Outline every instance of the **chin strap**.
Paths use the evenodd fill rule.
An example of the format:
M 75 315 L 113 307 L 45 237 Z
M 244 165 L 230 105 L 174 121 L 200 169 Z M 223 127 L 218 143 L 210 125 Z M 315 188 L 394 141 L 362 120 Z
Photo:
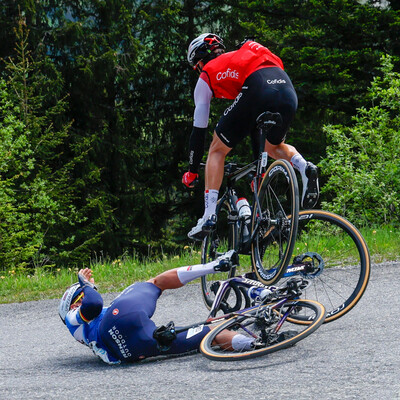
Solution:
M 201 68 L 200 63 L 202 60 L 200 60 L 193 66 L 193 70 L 197 71 L 200 75 L 202 71 L 202 66 Z
M 209 51 L 209 54 L 197 62 L 195 66 L 192 68 L 195 70 L 200 74 L 202 71 L 202 67 L 199 65 L 201 61 L 204 65 L 208 63 L 210 61 L 218 57 L 221 54 L 218 54 L 212 51 Z

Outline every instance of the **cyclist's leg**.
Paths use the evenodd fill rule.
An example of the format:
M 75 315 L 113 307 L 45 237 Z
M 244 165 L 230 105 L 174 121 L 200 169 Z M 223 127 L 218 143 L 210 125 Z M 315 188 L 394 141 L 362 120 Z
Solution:
M 146 282 L 152 283 L 163 291 L 169 289 L 176 289 L 181 287 L 185 285 L 179 280 L 178 275 L 176 269 L 172 270 L 169 270 L 162 273 L 153 278 L 150 279 Z
M 228 153 L 230 152 L 231 148 L 224 144 L 214 131 L 214 136 L 210 146 L 205 171 L 204 214 L 198 221 L 197 225 L 192 228 L 188 234 L 188 237 L 195 240 L 203 240 L 204 237 L 215 228 L 216 220 L 216 208 L 219 194 L 219 190 L 223 179 L 225 158 Z
M 206 334 L 210 332 L 210 326 L 201 325 L 189 329 L 183 332 L 178 333 L 177 336 L 171 344 L 170 348 L 163 354 L 182 354 L 193 351 L 198 351 L 201 343 Z M 178 329 L 180 327 L 175 327 Z
M 197 225 L 189 232 L 188 237 L 195 240 L 201 240 L 215 228 L 216 222 L 216 217 L 215 213 L 219 190 L 223 179 L 225 156 L 250 132 L 249 127 L 251 120 L 248 116 L 249 111 L 251 95 L 245 88 L 239 94 L 231 105 L 225 111 L 221 117 L 215 129 L 213 140 L 210 146 L 205 173 L 205 194 L 204 198 L 205 202 L 204 214 L 198 221 Z
M 214 340 L 214 344 L 220 347 L 221 349 L 229 351 L 238 351 L 251 348 L 253 344 L 255 339 L 253 337 L 249 337 L 235 331 L 230 330 L 226 329 L 216 335 Z
M 224 169 L 223 168 L 226 155 L 251 132 L 255 124 L 256 113 L 254 110 L 255 105 L 254 94 L 257 85 L 250 82 L 247 79 L 241 91 L 230 106 L 224 112 L 220 118 L 214 132 L 213 140 L 210 147 L 206 170 L 206 188 L 219 190 L 222 182 Z
M 216 327 L 210 326 L 200 325 L 200 326 L 192 328 L 186 331 L 179 333 L 174 341 L 172 342 L 171 347 L 165 354 L 180 354 L 199 349 L 201 342 L 208 332 Z M 214 340 L 214 344 L 227 351 L 242 351 L 245 349 L 250 349 L 254 341 L 254 337 L 248 337 L 235 331 L 223 330 L 217 334 Z
M 299 153 L 295 147 L 285 143 L 284 141 L 280 143 L 277 145 L 272 144 L 267 140 L 266 139 L 265 147 L 265 151 L 267 152 L 269 156 L 276 160 L 279 159 L 284 159 L 290 162 L 295 155 L 299 154 Z
M 213 139 L 209 149 L 205 172 L 205 190 L 219 190 L 222 183 L 224 172 L 224 168 L 225 158 L 227 154 L 231 151 L 231 148 L 224 144 L 218 136 L 214 130 Z
M 318 200 L 319 194 L 319 187 L 317 169 L 315 165 L 306 161 L 296 148 L 285 143 L 285 139 L 291 123 L 294 118 L 297 108 L 297 95 L 288 75 L 282 70 L 278 68 L 266 68 L 259 71 L 263 78 L 263 90 L 260 91 L 260 98 L 259 103 L 263 105 L 265 109 L 261 111 L 279 112 L 282 117 L 282 125 L 273 127 L 267 134 L 267 139 L 265 147 L 265 151 L 274 159 L 284 159 L 290 162 L 300 173 L 302 178 L 303 188 L 301 199 L 301 205 L 305 208 L 313 208 Z
M 218 259 L 217 259 L 204 264 L 180 267 L 166 271 L 147 281 L 148 282 L 153 284 L 163 291 L 163 290 L 180 288 L 189 282 L 208 274 L 217 272 L 217 271 L 229 269 L 232 263 L 236 262 L 236 253 L 232 250 L 220 256 Z
M 302 207 L 307 209 L 314 208 L 319 198 L 319 184 L 317 167 L 312 163 L 305 160 L 303 156 L 299 153 L 295 147 L 287 144 L 283 141 L 277 145 L 270 143 L 267 138 L 265 145 L 265 150 L 274 160 L 283 159 L 289 161 L 294 168 L 298 170 L 301 176 L 302 186 L 302 191 L 300 199 L 300 203 Z
M 286 133 L 283 136 L 283 131 L 279 132 L 275 127 L 268 133 L 265 145 L 265 150 L 274 160 L 283 159 L 289 161 L 293 166 L 293 167 L 299 171 L 302 179 L 303 188 L 300 200 L 303 208 L 313 208 L 318 200 L 319 194 L 319 188 L 317 168 L 314 164 L 305 160 L 303 156 L 299 153 L 295 147 L 284 142 Z

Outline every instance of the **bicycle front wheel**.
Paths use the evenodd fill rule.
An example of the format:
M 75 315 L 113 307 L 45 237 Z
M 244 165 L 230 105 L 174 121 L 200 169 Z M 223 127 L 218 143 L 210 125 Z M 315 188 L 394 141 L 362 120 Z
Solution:
M 201 261 L 203 264 L 214 260 L 227 251 L 235 248 L 235 242 L 237 239 L 237 232 L 236 219 L 232 218 L 232 207 L 227 199 L 222 198 L 218 202 L 216 210 L 217 218 L 217 224 L 215 229 L 203 239 L 201 254 Z M 206 305 L 209 310 L 214 300 L 216 292 L 219 286 L 219 281 L 224 281 L 234 276 L 235 274 L 236 267 L 232 267 L 229 272 L 223 272 L 215 274 L 211 274 L 201 277 L 201 287 L 203 299 Z M 224 301 L 228 303 L 229 292 L 228 292 Z
M 293 254 L 293 270 L 291 274 L 291 266 L 288 267 L 287 275 L 282 282 L 297 274 L 308 280 L 310 285 L 303 291 L 303 296 L 308 299 L 313 299 L 324 304 L 327 310 L 327 316 L 325 322 L 330 322 L 339 318 L 351 310 L 361 298 L 367 287 L 370 274 L 370 257 L 367 245 L 360 232 L 346 219 L 336 214 L 320 210 L 302 210 L 299 215 L 299 224 L 295 247 Z M 296 265 L 307 264 L 307 269 L 302 272 L 296 272 Z M 294 319 L 301 323 L 308 323 L 307 319 L 298 314 Z
M 285 160 L 276 160 L 267 170 L 258 192 L 260 210 L 253 210 L 252 232 L 256 232 L 251 248 L 252 267 L 259 281 L 266 285 L 271 285 L 278 281 L 284 274 L 291 257 L 297 232 L 299 207 L 299 195 L 296 175 L 290 163 Z
M 323 305 L 317 302 L 310 300 L 298 300 L 285 302 L 278 310 L 272 310 L 269 304 L 257 307 L 236 316 L 219 325 L 208 333 L 201 342 L 200 349 L 201 353 L 206 357 L 213 360 L 222 361 L 229 361 L 247 359 L 265 355 L 291 346 L 310 335 L 323 323 L 325 316 L 325 310 Z M 240 349 L 233 350 L 231 346 L 231 342 L 233 334 L 240 334 L 255 340 L 251 347 L 247 345 Z M 294 315 L 300 311 L 311 319 L 311 324 L 307 325 L 294 325 L 282 316 L 285 314 Z

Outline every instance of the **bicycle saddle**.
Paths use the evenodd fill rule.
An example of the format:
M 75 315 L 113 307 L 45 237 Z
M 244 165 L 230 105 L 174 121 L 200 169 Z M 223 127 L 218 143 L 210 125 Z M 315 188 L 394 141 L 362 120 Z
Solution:
M 282 124 L 282 118 L 280 113 L 274 113 L 267 111 L 258 116 L 256 120 L 257 128 L 262 129 L 269 129 L 273 126 L 281 126 Z

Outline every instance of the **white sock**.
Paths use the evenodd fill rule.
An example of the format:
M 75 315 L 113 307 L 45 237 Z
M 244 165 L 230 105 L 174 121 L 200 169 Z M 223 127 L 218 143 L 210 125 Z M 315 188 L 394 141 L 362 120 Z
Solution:
M 214 267 L 220 263 L 216 261 L 213 261 L 206 264 L 201 264 L 190 266 L 186 266 L 178 268 L 177 271 L 178 278 L 184 285 L 189 282 L 198 278 L 206 275 L 215 272 Z
M 232 339 L 232 348 L 236 351 L 248 350 L 251 349 L 251 345 L 254 341 L 255 339 L 251 337 L 246 336 L 242 334 L 236 334 Z
M 303 175 L 305 174 L 305 170 L 307 163 L 307 162 L 300 154 L 296 154 L 291 158 L 291 162 L 294 168 L 295 168 Z
M 215 214 L 216 210 L 216 207 L 218 199 L 219 191 L 217 190 L 212 189 L 210 190 L 206 190 L 204 194 L 204 197 L 205 209 L 203 217 L 207 217 L 212 214 Z

